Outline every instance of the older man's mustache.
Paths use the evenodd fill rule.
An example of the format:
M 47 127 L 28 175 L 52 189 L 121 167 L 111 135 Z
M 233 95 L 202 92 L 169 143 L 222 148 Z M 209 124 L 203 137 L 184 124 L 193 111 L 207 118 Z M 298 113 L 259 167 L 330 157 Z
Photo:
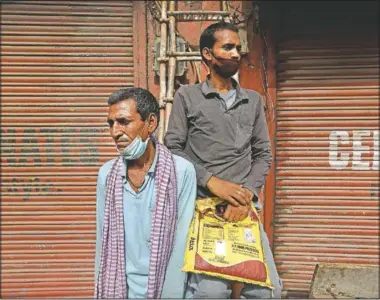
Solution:
M 130 142 L 130 139 L 127 135 L 123 134 L 123 135 L 119 137 L 116 141 L 117 142 Z

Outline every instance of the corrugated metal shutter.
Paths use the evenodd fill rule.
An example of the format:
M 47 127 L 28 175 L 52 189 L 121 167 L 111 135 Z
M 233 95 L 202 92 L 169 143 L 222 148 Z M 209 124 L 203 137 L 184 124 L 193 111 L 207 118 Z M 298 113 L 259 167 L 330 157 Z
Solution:
M 280 275 L 284 281 L 284 290 L 288 297 L 308 297 L 313 271 L 317 262 L 365 264 L 379 264 L 379 57 L 379 50 L 376 38 L 364 41 L 352 36 L 346 40 L 316 37 L 312 38 L 302 37 L 287 40 L 278 45 L 276 159 L 276 198 L 274 240 L 274 253 Z
M 1 123 L 2 179 L 1 202 L 1 297 L 69 297 L 73 298 L 92 297 L 94 276 L 95 210 L 96 171 L 102 163 L 114 156 L 114 145 L 109 137 L 106 122 L 107 98 L 115 89 L 133 86 L 132 2 L 119 1 L 2 1 L 1 6 Z

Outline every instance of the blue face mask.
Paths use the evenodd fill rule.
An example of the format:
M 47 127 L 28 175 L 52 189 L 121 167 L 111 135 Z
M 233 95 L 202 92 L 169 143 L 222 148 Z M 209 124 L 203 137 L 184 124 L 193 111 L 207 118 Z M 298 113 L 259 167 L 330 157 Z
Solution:
M 123 150 L 119 151 L 120 155 L 126 160 L 134 160 L 140 158 L 145 152 L 149 141 L 149 137 L 145 140 L 147 141 L 142 141 L 141 136 L 137 135 L 133 141 L 125 148 Z M 143 131 L 145 127 L 145 123 L 143 128 L 142 131 Z
M 119 152 L 122 157 L 127 160 L 134 160 L 139 158 L 144 154 L 148 144 L 149 138 L 149 137 L 145 140 L 147 141 L 142 141 L 141 137 L 138 135 L 128 146 Z

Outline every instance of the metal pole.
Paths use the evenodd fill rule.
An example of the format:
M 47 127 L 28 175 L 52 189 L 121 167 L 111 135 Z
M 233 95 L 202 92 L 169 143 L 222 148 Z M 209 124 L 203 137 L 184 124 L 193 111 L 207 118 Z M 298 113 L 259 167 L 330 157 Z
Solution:
M 176 58 L 178 62 L 179 61 L 200 61 L 202 60 L 201 56 L 180 56 Z M 167 57 L 163 58 L 157 58 L 157 61 L 160 62 L 165 62 L 169 61 L 169 58 Z
M 221 1 L 222 3 L 222 10 L 228 14 L 224 17 L 224 21 L 230 23 L 229 11 L 227 1 Z
M 229 12 L 227 11 L 172 11 L 168 12 L 169 17 L 170 16 L 179 15 L 212 15 L 225 16 L 229 14 Z
M 176 56 L 169 56 L 169 65 L 168 84 L 168 88 L 166 100 L 165 111 L 165 133 L 167 129 L 172 108 L 172 104 L 174 93 L 174 85 L 176 69 Z M 175 53 L 176 49 L 176 38 L 175 23 L 175 19 L 174 15 L 169 15 L 169 48 L 171 53 Z M 169 13 L 174 12 L 175 8 L 175 1 L 169 1 Z
M 167 56 L 177 56 L 175 57 L 182 56 L 195 56 L 199 55 L 199 52 L 193 52 L 195 51 L 189 52 L 191 51 L 187 52 L 176 52 L 168 51 L 167 54 Z
M 227 1 L 221 1 L 222 3 L 222 11 L 224 12 L 228 12 L 228 6 Z
M 166 88 L 166 63 L 165 58 L 166 60 L 167 30 L 167 23 L 162 21 L 160 31 L 161 36 L 160 41 L 160 82 L 160 95 L 159 99 L 160 113 L 160 121 L 158 127 L 158 138 L 159 142 L 163 142 L 164 133 L 165 129 L 165 110 Z M 161 19 L 164 20 L 167 18 L 167 0 L 162 0 L 161 15 Z
M 180 61 L 202 61 L 202 57 L 200 56 L 190 56 L 188 57 L 177 57 L 177 60 Z

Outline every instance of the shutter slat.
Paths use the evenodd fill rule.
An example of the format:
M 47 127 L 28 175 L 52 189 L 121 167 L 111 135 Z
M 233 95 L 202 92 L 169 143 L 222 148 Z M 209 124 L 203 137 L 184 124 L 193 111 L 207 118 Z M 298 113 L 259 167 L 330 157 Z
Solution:
M 94 272 L 96 183 L 97 171 L 102 164 L 115 156 L 115 146 L 109 135 L 107 123 L 107 97 L 116 89 L 133 86 L 134 79 L 133 54 L 132 2 L 114 1 L 5 1 L 1 5 L 1 22 L 2 44 L 1 49 L 2 99 L 1 103 L 2 159 L 1 222 L 1 298 L 23 297 L 54 298 L 93 298 Z

